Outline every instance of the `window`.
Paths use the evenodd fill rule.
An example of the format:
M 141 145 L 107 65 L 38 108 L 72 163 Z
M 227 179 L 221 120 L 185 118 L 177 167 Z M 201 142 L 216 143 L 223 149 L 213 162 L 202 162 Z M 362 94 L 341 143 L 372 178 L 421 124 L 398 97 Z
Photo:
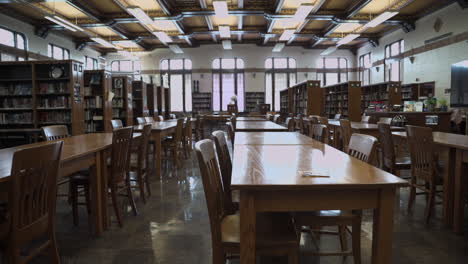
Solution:
M 384 81 L 401 81 L 401 64 L 400 57 L 404 50 L 404 40 L 400 40 L 385 46 L 385 62 Z
M 348 81 L 348 66 L 347 59 L 343 58 L 332 58 L 326 57 L 328 58 L 322 58 L 318 59 L 317 64 L 318 71 L 317 72 L 317 80 L 320 80 L 322 86 L 331 85 Z
M 97 70 L 98 68 L 98 61 L 97 59 L 85 56 L 85 69 L 88 70 Z
M 165 59 L 160 61 L 160 69 L 161 83 L 166 87 L 170 88 L 171 111 L 178 112 L 188 112 L 192 111 L 192 61 L 188 59 Z
M 70 59 L 70 54 L 69 50 L 55 45 L 53 44 L 49 44 L 48 47 L 48 57 L 59 60 L 66 60 Z
M 141 71 L 141 62 L 137 60 L 136 61 L 128 60 L 113 60 L 111 64 L 111 71 L 114 72 L 135 72 L 139 74 Z
M 265 62 L 265 67 L 266 71 L 265 76 L 265 103 L 270 104 L 272 111 L 280 111 L 280 91 L 284 90 L 293 85 L 296 84 L 297 75 L 296 68 L 296 60 L 292 58 L 268 58 Z
M 21 33 L 9 30 L 5 28 L 0 27 L 0 44 L 1 44 L 19 49 L 24 50 L 26 50 L 26 40 L 25 36 Z M 9 61 L 24 60 L 24 58 L 20 57 L 10 54 L 4 52 L 0 52 L 0 61 Z
M 220 58 L 213 60 L 212 66 L 213 74 L 213 111 L 227 111 L 227 106 L 230 102 L 233 96 L 237 96 L 237 105 L 239 111 L 244 111 L 245 103 L 244 67 L 244 61 L 239 58 L 231 58 L 223 59 Z
M 370 83 L 370 76 L 371 72 L 370 69 L 372 66 L 371 57 L 371 53 L 366 53 L 368 54 L 361 55 L 359 58 L 359 80 L 361 81 L 362 85 L 369 85 Z

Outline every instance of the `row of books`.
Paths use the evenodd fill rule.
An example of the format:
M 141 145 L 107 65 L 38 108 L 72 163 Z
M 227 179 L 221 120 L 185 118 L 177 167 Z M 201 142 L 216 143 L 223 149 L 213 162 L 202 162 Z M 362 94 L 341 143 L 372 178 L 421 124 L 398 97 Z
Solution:
M 95 112 L 97 111 L 87 110 L 85 112 L 85 120 L 88 121 L 92 120 L 96 121 L 100 121 L 103 120 L 103 116 L 100 114 L 99 114 Z
M 59 97 L 49 98 L 42 98 L 39 100 L 38 101 L 38 108 L 68 108 L 69 106 L 69 97 L 67 96 L 57 96 Z
M 28 82 L 23 83 L 23 82 L 19 83 L 0 83 L 0 95 L 31 95 L 32 93 L 32 83 Z
M 122 99 L 113 99 L 112 102 L 112 107 L 118 107 L 123 108 L 123 106 L 124 100 Z
M 102 124 L 103 123 L 97 122 L 99 123 L 94 122 L 90 122 L 86 124 L 86 132 L 91 133 L 99 131 L 103 131 Z
M 70 123 L 71 121 L 71 113 L 68 111 L 50 111 L 48 112 L 39 112 L 38 115 L 38 119 L 39 123 Z
M 17 109 L 32 108 L 32 99 L 30 98 L 4 98 L 4 99 L 0 101 L 0 108 L 5 109 Z
M 121 109 L 113 109 L 112 112 L 112 117 L 113 119 L 117 119 L 122 117 L 125 116 L 125 110 Z
M 0 113 L 0 124 L 32 124 L 32 113 L 30 112 L 25 112 L 21 113 Z
M 93 98 L 89 98 L 85 99 L 85 108 L 102 108 L 102 97 L 100 96 L 96 96 Z
M 69 89 L 68 88 L 68 82 L 41 82 L 39 85 L 39 91 L 37 91 L 41 94 L 64 93 L 68 93 Z

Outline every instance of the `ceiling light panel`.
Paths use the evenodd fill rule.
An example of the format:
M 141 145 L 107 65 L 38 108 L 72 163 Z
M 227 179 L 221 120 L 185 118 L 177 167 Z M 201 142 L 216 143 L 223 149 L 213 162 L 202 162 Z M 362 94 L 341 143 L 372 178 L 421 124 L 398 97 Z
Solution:
M 129 13 L 139 20 L 140 23 L 147 25 L 152 25 L 154 21 L 151 18 L 151 17 L 146 14 L 145 11 L 138 7 L 128 7 L 127 10 Z
M 167 33 L 160 31 L 155 31 L 157 32 L 153 32 L 153 33 L 160 41 L 164 43 L 168 43 L 172 42 L 172 40 L 167 34 Z
M 182 49 L 177 45 L 173 44 L 174 45 L 169 45 L 169 47 L 173 52 L 177 54 L 181 54 L 184 53 Z
M 62 18 L 58 16 L 52 16 L 54 17 L 49 16 L 45 16 L 46 19 L 55 23 L 73 32 L 80 31 L 84 31 L 82 28 Z
M 168 20 L 154 20 L 153 26 L 156 30 L 161 31 L 178 31 L 178 29 L 175 24 L 174 21 Z
M 325 50 L 319 54 L 322 56 L 326 56 L 331 54 L 337 50 L 337 47 L 333 46 L 334 47 L 330 47 Z
M 231 50 L 232 48 L 232 44 L 231 40 L 224 40 L 222 41 L 223 49 L 227 50 Z
M 349 43 L 350 42 L 354 40 L 360 36 L 360 34 L 348 34 L 348 35 L 339 41 L 337 43 L 338 46 L 344 45 Z
M 279 39 L 281 41 L 286 41 L 290 40 L 293 35 L 294 35 L 295 31 L 294 29 L 286 29 L 282 34 Z
M 224 26 L 219 26 L 218 28 L 220 35 L 221 38 L 230 38 L 231 36 L 230 27 L 228 26 L 226 26 L 222 25 Z
M 358 23 L 345 23 L 341 24 L 332 32 L 337 33 L 349 33 L 353 32 L 357 29 L 361 27 L 362 25 Z
M 94 42 L 98 43 L 103 46 L 109 48 L 116 48 L 116 46 L 109 42 L 101 38 L 97 37 L 92 37 L 91 40 L 96 41 Z
M 215 12 L 215 16 L 219 18 L 226 18 L 229 16 L 228 11 L 228 6 L 226 1 L 213 1 L 213 5 Z
M 275 52 L 281 52 L 285 46 L 285 43 L 277 43 L 274 47 L 272 51 Z
M 380 15 L 376 17 L 369 22 L 365 25 L 364 24 L 364 28 L 372 28 L 377 26 L 390 19 L 398 14 L 398 12 L 385 12 Z
M 293 21 L 300 22 L 304 22 L 304 21 L 312 10 L 313 10 L 314 6 L 312 5 L 300 5 L 297 10 L 295 14 L 292 19 Z

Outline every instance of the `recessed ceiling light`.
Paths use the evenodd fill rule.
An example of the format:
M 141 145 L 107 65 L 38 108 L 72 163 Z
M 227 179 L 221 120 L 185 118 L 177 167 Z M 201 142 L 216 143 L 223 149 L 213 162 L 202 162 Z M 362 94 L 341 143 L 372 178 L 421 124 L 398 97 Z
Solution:
M 286 29 L 282 34 L 279 39 L 281 41 L 287 41 L 294 35 L 295 31 L 294 29 Z
M 274 47 L 272 51 L 275 52 L 281 52 L 284 47 L 285 47 L 285 43 L 277 43 Z
M 221 38 L 229 38 L 231 37 L 230 28 L 229 26 L 223 25 L 218 27 Z
M 215 16 L 219 18 L 226 18 L 229 16 L 228 11 L 228 6 L 226 1 L 213 1 L 213 5 L 215 12 Z

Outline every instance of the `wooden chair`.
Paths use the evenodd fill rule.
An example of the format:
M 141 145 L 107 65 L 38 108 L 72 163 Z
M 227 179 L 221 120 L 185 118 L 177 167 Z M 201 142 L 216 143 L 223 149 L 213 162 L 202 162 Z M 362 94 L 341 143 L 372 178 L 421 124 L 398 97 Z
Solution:
M 138 126 L 139 125 L 147 124 L 146 123 L 145 117 L 137 117 Z
M 378 123 L 384 123 L 390 125 L 392 124 L 392 118 L 387 117 L 383 117 L 379 119 Z
M 63 142 L 53 142 L 33 147 L 29 147 L 16 151 L 13 156 L 11 174 L 9 197 L 6 209 L 8 213 L 4 222 L 0 224 L 0 244 L 4 253 L 4 259 L 6 263 L 28 263 L 35 257 L 40 254 L 47 252 L 50 259 L 50 263 L 60 263 L 60 259 L 57 247 L 55 232 L 55 222 L 57 182 L 58 173 Z
M 340 120 L 341 118 L 341 114 L 335 114 L 334 117 L 335 120 Z
M 145 123 L 150 124 L 156 121 L 152 118 L 154 117 L 144 117 L 145 121 Z
M 228 215 L 224 203 L 224 196 L 222 182 L 218 160 L 216 156 L 213 141 L 206 139 L 196 143 L 195 148 L 202 177 L 210 221 L 212 244 L 212 264 L 225 264 L 227 259 L 240 253 L 240 219 L 239 214 Z M 298 262 L 299 240 L 293 228 L 287 222 L 279 223 L 275 222 L 277 228 L 273 229 L 269 219 L 264 222 L 260 222 L 264 217 L 263 213 L 258 215 L 256 232 L 257 238 L 257 243 L 256 247 L 259 255 L 287 255 L 289 259 L 288 263 L 295 264 Z
M 63 139 L 70 136 L 67 126 L 63 125 L 54 125 L 50 126 L 41 127 L 42 135 L 45 141 L 51 141 L 56 140 Z
M 410 194 L 408 202 L 408 212 L 410 212 L 414 203 L 416 195 L 427 195 L 427 201 L 425 215 L 425 222 L 429 223 L 433 208 L 434 210 L 436 194 L 442 192 L 437 190 L 437 186 L 443 185 L 442 173 L 439 172 L 437 152 L 433 140 L 432 128 L 412 126 L 406 125 L 407 138 L 411 159 L 411 171 L 412 177 L 410 183 Z M 416 193 L 416 189 L 423 191 L 419 193 Z
M 129 177 L 131 182 L 136 182 L 136 185 L 130 185 L 134 188 L 139 188 L 140 196 L 144 204 L 146 201 L 145 188 L 148 193 L 149 197 L 151 194 L 149 177 L 151 173 L 149 160 L 149 143 L 151 135 L 151 123 L 143 125 L 142 135 L 139 141 L 137 150 L 136 157 L 132 154 L 130 165 Z
M 296 126 L 297 130 L 302 134 L 306 134 L 306 126 L 304 122 L 303 117 L 302 115 L 298 115 L 296 121 L 297 119 Z
M 175 166 L 179 166 L 181 165 L 180 156 L 184 149 L 183 148 L 183 144 L 184 122 L 184 118 L 183 120 L 182 118 L 177 120 L 177 122 L 174 135 L 163 142 L 163 148 L 171 153 L 172 161 Z M 165 157 L 166 161 L 169 157 Z
M 274 122 L 275 115 L 269 114 L 267 116 L 267 120 Z
M 312 116 L 309 116 L 310 121 L 308 122 L 312 125 L 313 124 L 320 124 L 319 120 L 320 116 L 314 115 L 310 115 Z
M 157 116 L 159 117 L 159 121 L 164 121 L 164 117 L 161 115 Z
M 185 157 L 188 158 L 188 154 L 191 152 L 192 148 L 192 124 L 191 117 L 186 117 L 184 120 L 184 126 L 183 141 L 183 145 L 184 149 Z
M 227 127 L 228 134 L 231 141 L 232 147 L 234 149 L 235 136 L 235 132 L 231 124 L 228 124 Z
M 295 131 L 295 122 L 294 118 L 290 117 L 286 118 L 286 119 L 285 123 L 288 129 L 288 131 L 293 132 Z
M 349 120 L 346 120 L 342 119 L 338 122 L 340 122 L 340 134 L 342 146 L 342 150 L 345 152 L 347 152 L 347 150 L 350 140 L 352 134 L 352 130 L 351 125 Z
M 237 119 L 235 115 L 233 115 L 230 119 L 230 121 L 235 132 L 236 129 Z
M 367 163 L 371 163 L 375 159 L 376 151 L 376 146 L 378 141 L 375 137 L 367 135 L 362 134 L 354 133 L 350 138 L 348 147 L 346 152 L 350 155 L 358 159 Z
M 329 134 L 329 130 L 327 126 L 322 124 L 312 124 L 309 128 L 309 137 L 310 137 L 325 144 L 329 144 L 329 140 L 330 136 Z
M 169 114 L 169 119 L 177 119 L 177 116 L 174 114 Z
M 203 116 L 199 115 L 198 115 L 195 122 L 195 137 L 196 141 L 198 141 L 204 139 L 204 123 Z
M 328 118 L 326 117 L 319 116 L 321 117 L 318 117 L 319 124 L 323 124 L 328 126 L 329 125 Z
M 111 120 L 111 125 L 113 129 L 115 129 L 122 128 L 123 126 L 123 124 L 121 120 Z
M 279 114 L 275 114 L 277 115 L 274 115 L 273 120 L 274 123 L 279 124 L 281 123 L 281 119 Z
M 364 116 L 361 118 L 361 122 L 364 123 L 369 123 L 370 119 L 370 116 Z
M 411 159 L 408 157 L 397 157 L 395 153 L 395 148 L 393 140 L 392 131 L 391 133 L 390 125 L 383 123 L 378 123 L 378 126 L 380 138 L 380 144 L 382 151 L 383 156 L 383 160 L 382 164 L 384 170 L 390 173 L 394 174 L 398 176 L 400 175 L 400 170 L 407 170 L 411 169 Z

